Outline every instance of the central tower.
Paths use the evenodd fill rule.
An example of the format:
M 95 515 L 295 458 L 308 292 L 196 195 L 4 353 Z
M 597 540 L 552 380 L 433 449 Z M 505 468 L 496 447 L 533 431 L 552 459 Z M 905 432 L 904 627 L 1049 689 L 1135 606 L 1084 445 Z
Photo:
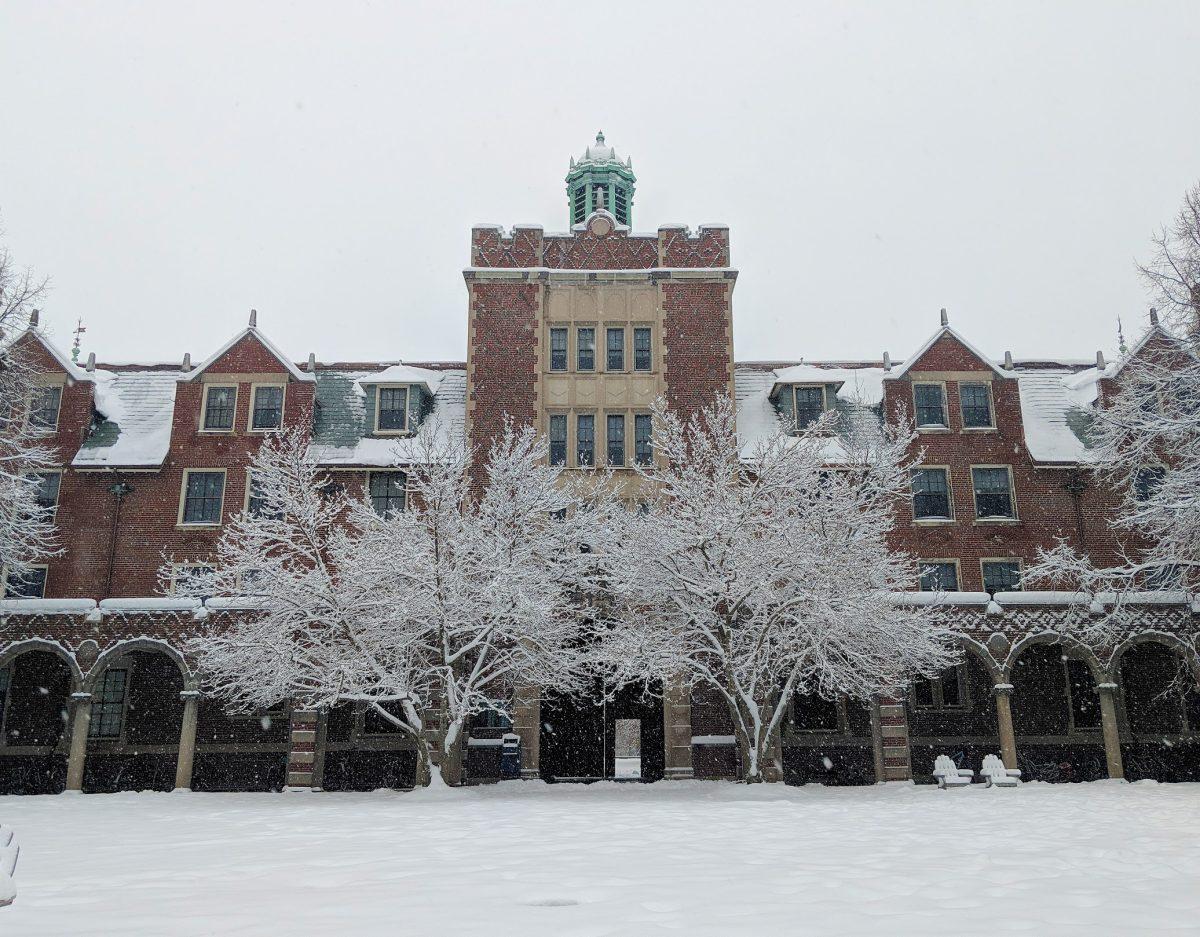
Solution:
M 630 158 L 622 162 L 617 155 L 614 148 L 606 144 L 603 132 L 598 132 L 594 144 L 588 146 L 579 162 L 572 157 L 566 180 L 571 225 L 582 224 L 594 210 L 604 208 L 614 215 L 618 223 L 627 226 L 631 224 L 633 196 L 636 182 Z

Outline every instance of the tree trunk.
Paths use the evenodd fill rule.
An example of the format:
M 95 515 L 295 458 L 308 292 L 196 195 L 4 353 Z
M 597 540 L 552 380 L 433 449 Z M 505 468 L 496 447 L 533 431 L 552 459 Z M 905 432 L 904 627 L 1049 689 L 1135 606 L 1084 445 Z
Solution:
M 453 787 L 461 786 L 463 782 L 464 754 L 462 723 L 461 720 L 449 724 L 441 741 L 440 774 L 446 785 Z

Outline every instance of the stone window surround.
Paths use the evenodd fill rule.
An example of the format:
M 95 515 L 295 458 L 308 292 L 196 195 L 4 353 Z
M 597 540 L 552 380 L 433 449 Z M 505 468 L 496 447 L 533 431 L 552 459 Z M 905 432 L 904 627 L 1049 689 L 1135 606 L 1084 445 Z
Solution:
M 951 469 L 949 465 L 923 464 L 917 466 L 913 466 L 910 472 L 910 489 L 913 497 L 910 502 L 913 514 L 913 521 L 915 525 L 935 526 L 955 523 L 957 514 L 954 500 Z M 915 510 L 915 490 L 912 486 L 912 477 L 917 471 L 940 470 L 944 473 L 946 479 L 947 497 L 949 513 L 949 517 L 917 517 Z
M 953 591 L 959 591 L 962 585 L 961 572 L 961 565 L 959 559 L 950 557 L 938 558 L 927 558 L 923 557 L 917 560 L 918 576 L 918 587 L 920 587 L 921 573 L 922 567 L 926 565 L 941 564 L 951 564 L 954 568 L 956 589 Z
M 973 507 L 975 511 L 974 524 L 1014 524 L 1019 522 L 1019 518 L 1013 473 L 1011 465 L 992 464 L 971 464 L 970 471 Z M 979 517 L 978 508 L 976 495 L 975 474 L 975 469 L 1003 469 L 1007 472 L 1010 509 L 1011 516 Z
M 550 419 L 554 416 L 565 416 L 567 425 L 566 447 L 567 459 L 561 467 L 567 469 L 591 470 L 611 468 L 617 471 L 631 471 L 634 465 L 636 440 L 634 436 L 637 416 L 650 416 L 650 412 L 646 408 L 626 407 L 568 407 L 564 408 L 548 408 L 545 412 L 544 431 L 548 440 L 550 436 Z M 623 415 L 625 419 L 625 460 L 622 466 L 608 466 L 607 461 L 607 419 L 608 415 Z M 584 466 L 578 465 L 578 416 L 594 416 L 593 433 L 593 465 Z
M 287 393 L 287 382 L 256 382 L 251 384 L 250 405 L 247 427 L 247 432 L 254 434 L 267 434 L 280 432 L 283 428 L 286 411 Z M 262 388 L 279 388 L 281 392 L 279 425 L 275 427 L 269 427 L 255 428 L 254 423 L 258 391 Z
M 235 381 L 204 383 L 199 416 L 199 433 L 206 434 L 226 435 L 235 433 L 237 419 L 237 408 L 240 395 L 240 385 Z M 232 415 L 229 428 L 211 428 L 207 426 L 208 399 L 213 390 L 226 389 L 233 387 Z
M 912 400 L 914 424 L 917 432 L 942 433 L 950 431 L 947 385 L 947 381 L 923 379 L 912 381 Z M 943 423 L 937 424 L 920 424 L 918 414 L 917 389 L 925 386 L 936 386 L 940 388 Z
M 182 473 L 179 502 L 176 527 L 187 529 L 214 529 L 220 527 L 222 522 L 228 485 L 228 470 L 223 467 L 187 467 Z M 188 522 L 184 520 L 186 506 L 188 482 L 191 474 L 218 473 L 223 477 L 221 497 L 217 522 Z
M 995 432 L 997 428 L 995 404 L 991 380 L 967 380 L 958 382 L 959 388 L 959 413 L 962 432 L 971 433 L 980 433 Z M 976 426 L 967 426 L 964 410 L 962 388 L 966 385 L 984 387 L 987 398 L 987 403 L 990 422 L 986 425 Z
M 986 588 L 986 578 L 984 574 L 985 566 L 990 563 L 1015 563 L 1018 568 L 1018 576 L 1023 575 L 1024 571 L 1024 561 L 1019 557 L 1003 557 L 992 556 L 988 557 L 981 557 L 979 561 L 980 567 L 980 581 Z M 1019 581 L 1015 589 L 1021 590 Z
M 39 564 L 29 564 L 29 570 L 43 570 L 42 587 L 42 598 L 46 594 L 49 581 L 49 568 L 48 564 L 43 563 Z M 8 589 L 9 571 L 7 567 L 0 567 L 0 598 L 7 597 Z
M 637 320 L 581 320 L 568 321 L 553 320 L 547 322 L 545 328 L 545 353 L 544 372 L 553 375 L 574 374 L 589 376 L 601 374 L 632 374 L 647 375 L 656 373 L 655 331 L 657 326 L 652 322 Z M 623 330 L 623 360 L 625 367 L 612 371 L 607 368 L 607 337 L 609 328 Z M 578 333 L 580 328 L 593 330 L 593 369 L 581 370 L 578 366 Z M 565 369 L 552 369 L 551 333 L 560 329 L 567 330 L 566 365 Z M 635 367 L 636 359 L 635 332 L 644 329 L 650 331 L 650 369 L 639 369 Z
M 375 385 L 375 403 L 371 434 L 378 436 L 401 436 L 410 434 L 411 430 L 409 426 L 409 410 L 411 403 L 412 385 L 405 383 L 387 383 Z M 404 420 L 403 428 L 398 429 L 380 428 L 380 422 L 382 391 L 387 390 L 398 390 L 405 389 L 405 404 L 403 408 Z

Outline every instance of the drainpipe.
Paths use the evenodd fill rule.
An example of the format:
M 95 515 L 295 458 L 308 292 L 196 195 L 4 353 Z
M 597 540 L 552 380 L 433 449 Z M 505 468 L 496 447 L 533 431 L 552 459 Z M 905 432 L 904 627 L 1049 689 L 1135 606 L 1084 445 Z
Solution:
M 1079 549 L 1083 552 L 1086 548 L 1084 517 L 1082 507 L 1082 494 L 1089 488 L 1082 472 L 1078 471 L 1072 471 L 1067 482 L 1062 486 L 1072 497 Z
M 114 568 L 116 543 L 121 507 L 124 497 L 131 493 L 134 489 L 122 479 L 111 485 L 108 490 L 114 497 L 114 507 L 112 527 L 111 527 L 106 580 L 104 594 L 105 599 L 112 596 L 112 583 Z

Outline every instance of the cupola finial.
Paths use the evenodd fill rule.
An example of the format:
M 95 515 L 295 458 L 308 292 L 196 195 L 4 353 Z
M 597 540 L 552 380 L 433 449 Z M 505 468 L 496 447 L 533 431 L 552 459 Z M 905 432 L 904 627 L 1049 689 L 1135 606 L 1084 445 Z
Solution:
M 1149 313 L 1149 319 L 1151 326 L 1159 326 L 1159 319 L 1157 309 L 1151 306 Z
M 948 313 L 946 308 L 941 308 L 940 313 L 940 322 L 942 328 L 948 327 L 949 322 L 948 317 Z
M 605 145 L 605 137 L 602 130 L 597 132 L 596 139 L 596 143 L 599 145 Z

